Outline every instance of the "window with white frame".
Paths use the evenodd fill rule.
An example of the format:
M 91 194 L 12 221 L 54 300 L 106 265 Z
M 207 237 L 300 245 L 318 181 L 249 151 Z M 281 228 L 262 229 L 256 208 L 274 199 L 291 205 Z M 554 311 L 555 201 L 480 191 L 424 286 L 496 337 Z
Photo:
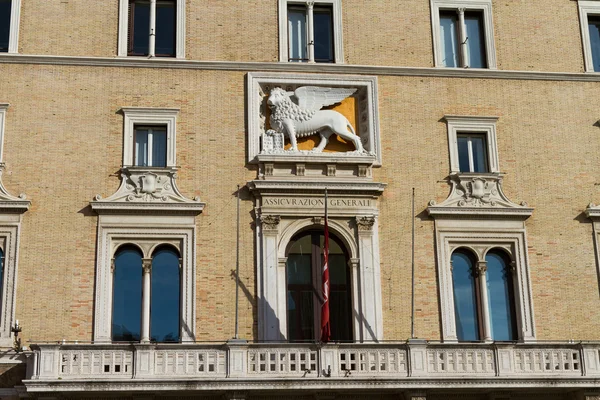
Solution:
M 586 1 L 580 0 L 578 2 L 580 21 L 581 33 L 583 44 L 585 68 L 586 72 L 600 72 L 600 2 L 588 0 Z
M 129 108 L 123 108 L 124 120 L 124 143 L 123 166 L 170 167 L 176 166 L 176 121 L 179 109 Z
M 162 57 L 168 57 L 185 58 L 185 0 L 120 0 L 119 21 L 119 32 L 118 55 L 123 56 Z
M 20 14 L 21 0 L 0 0 L 0 52 L 17 53 L 18 51 L 18 39 Z
M 450 173 L 499 173 L 497 144 L 496 141 L 496 127 L 497 117 L 492 117 L 444 116 L 447 123 L 448 138 L 450 159 Z
M 343 63 L 343 51 L 341 13 L 341 0 L 322 0 L 318 1 L 298 0 L 279 0 L 279 13 L 280 61 L 301 62 Z
M 431 11 L 435 66 L 440 67 L 485 68 L 496 69 L 496 63 L 491 0 L 431 0 Z

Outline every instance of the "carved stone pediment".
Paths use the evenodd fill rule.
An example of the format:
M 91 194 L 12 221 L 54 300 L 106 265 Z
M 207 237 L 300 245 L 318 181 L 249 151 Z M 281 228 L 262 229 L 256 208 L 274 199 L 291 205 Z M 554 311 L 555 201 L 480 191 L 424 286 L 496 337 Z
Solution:
M 431 216 L 456 215 L 493 215 L 529 217 L 533 213 L 533 208 L 528 207 L 526 203 L 517 204 L 508 199 L 502 189 L 502 178 L 500 174 L 494 173 L 483 174 L 465 173 L 458 173 L 449 175 L 449 181 L 452 187 L 448 198 L 438 205 L 433 199 L 429 204 L 427 211 Z
M 13 213 L 17 213 L 21 214 L 25 212 L 30 208 L 31 202 L 27 200 L 25 194 L 21 194 L 17 196 L 13 196 L 7 191 L 2 182 L 2 175 L 5 169 L 5 164 L 0 162 L 0 212 Z
M 205 204 L 201 202 L 199 198 L 189 199 L 182 195 L 176 185 L 177 168 L 128 167 L 122 167 L 121 172 L 121 184 L 117 192 L 105 199 L 98 194 L 90 204 L 93 209 L 98 212 L 138 211 L 160 211 L 183 212 L 197 214 L 201 213 Z

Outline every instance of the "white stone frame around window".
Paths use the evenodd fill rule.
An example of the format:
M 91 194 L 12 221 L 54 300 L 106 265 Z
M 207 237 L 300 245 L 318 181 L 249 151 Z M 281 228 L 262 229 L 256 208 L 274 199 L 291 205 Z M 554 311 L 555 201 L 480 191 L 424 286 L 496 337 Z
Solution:
M 461 9 L 483 11 L 485 44 L 486 46 L 487 69 L 496 69 L 497 65 L 495 45 L 492 6 L 492 0 L 430 0 L 434 56 L 434 66 L 446 68 L 442 62 L 443 58 L 440 34 L 440 10 L 457 10 Z
M 118 39 L 118 57 L 128 57 L 128 40 L 129 18 L 129 0 L 119 0 L 119 16 Z M 185 11 L 185 0 L 176 0 L 176 58 L 181 59 L 185 58 L 185 25 L 186 20 Z
M 167 152 L 166 167 L 176 167 L 176 122 L 179 109 L 151 108 L 121 108 L 124 116 L 123 157 L 123 167 L 134 166 L 134 134 L 136 125 L 159 125 L 166 126 L 167 132 Z
M 112 339 L 112 313 L 113 279 L 112 265 L 115 252 L 119 246 L 127 243 L 136 244 L 140 247 L 150 249 L 162 244 L 175 244 L 180 252 L 181 262 L 181 311 L 180 320 L 181 328 L 180 337 L 182 342 L 191 342 L 195 340 L 195 266 L 196 252 L 195 223 L 193 215 L 129 215 L 108 214 L 99 216 L 98 229 L 96 276 L 96 291 L 94 323 L 94 341 L 98 343 L 110 343 Z
M 448 140 L 450 160 L 450 173 L 460 173 L 457 136 L 462 133 L 480 133 L 484 134 L 486 138 L 489 173 L 500 173 L 499 161 L 497 145 L 496 130 L 497 117 L 483 117 L 461 116 L 447 115 L 443 117 L 447 123 Z
M 593 59 L 589 29 L 588 16 L 593 15 L 600 16 L 600 1 L 590 0 L 579 0 L 578 4 L 581 32 L 584 58 L 585 72 L 594 72 Z
M 306 5 L 311 2 L 317 5 L 327 5 L 332 7 L 333 15 L 333 35 L 334 57 L 335 63 L 340 64 L 344 63 L 344 57 L 343 48 L 341 0 L 318 0 L 314 1 L 304 0 L 279 0 L 279 50 L 281 62 L 288 62 L 289 58 L 288 22 L 288 6 L 296 4 Z
M 526 234 L 523 221 L 515 220 L 468 220 L 436 219 L 436 235 L 439 284 L 440 282 L 440 302 L 442 326 L 442 337 L 444 342 L 458 342 L 457 338 L 451 265 L 451 253 L 458 248 L 468 248 L 484 259 L 486 252 L 494 248 L 507 250 L 515 267 L 514 282 L 515 307 L 517 315 L 518 341 L 535 341 L 535 328 L 533 314 L 531 283 L 528 265 Z
M 9 32 L 9 36 L 8 53 L 18 53 L 18 44 L 19 30 L 20 20 L 21 0 L 12 0 L 11 5 L 10 28 Z

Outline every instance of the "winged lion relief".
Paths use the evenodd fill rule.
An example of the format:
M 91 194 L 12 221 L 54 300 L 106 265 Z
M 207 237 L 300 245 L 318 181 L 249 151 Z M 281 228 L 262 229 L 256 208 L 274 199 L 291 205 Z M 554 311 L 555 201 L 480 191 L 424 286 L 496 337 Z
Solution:
M 338 104 L 355 93 L 357 89 L 347 88 L 338 88 L 307 86 L 301 86 L 291 93 L 279 87 L 272 89 L 268 97 L 267 104 L 271 111 L 270 118 L 270 128 L 266 133 L 266 137 L 270 140 L 269 145 L 263 146 L 263 151 L 283 151 L 283 136 L 288 137 L 291 146 L 289 152 L 299 152 L 298 145 L 298 139 L 316 135 L 320 135 L 320 142 L 311 152 L 322 152 L 328 143 L 331 135 L 335 134 L 354 145 L 356 153 L 365 153 L 360 137 L 356 133 L 354 128 L 348 119 L 338 111 L 332 110 L 323 110 L 322 108 Z

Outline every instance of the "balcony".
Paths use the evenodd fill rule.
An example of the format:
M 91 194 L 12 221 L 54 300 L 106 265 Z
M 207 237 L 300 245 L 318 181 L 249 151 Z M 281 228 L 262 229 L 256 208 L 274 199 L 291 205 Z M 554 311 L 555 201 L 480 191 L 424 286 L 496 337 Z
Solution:
M 28 393 L 58 392 L 103 391 L 170 391 L 181 390 L 202 392 L 245 391 L 263 391 L 270 390 L 302 392 L 308 390 L 367 390 L 396 391 L 414 388 L 425 389 L 459 388 L 463 390 L 477 390 L 487 388 L 535 388 L 550 385 L 554 388 L 572 389 L 596 387 L 600 378 L 600 343 L 538 343 L 532 344 L 515 343 L 471 344 L 411 343 L 306 345 L 281 343 L 257 344 L 48 344 L 31 345 L 33 353 L 29 360 L 29 378 L 23 382 Z

